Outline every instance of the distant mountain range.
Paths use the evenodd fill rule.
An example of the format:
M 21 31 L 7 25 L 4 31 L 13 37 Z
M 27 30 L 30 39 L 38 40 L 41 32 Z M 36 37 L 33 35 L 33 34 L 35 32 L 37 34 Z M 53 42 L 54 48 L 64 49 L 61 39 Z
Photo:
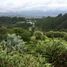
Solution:
M 34 17 L 39 16 L 37 17 L 50 16 L 56 16 L 60 13 L 65 14 L 63 13 L 67 13 L 67 11 L 59 10 L 51 10 L 47 11 L 35 10 L 28 10 L 30 11 L 26 11 L 14 12 L 0 12 L 0 16 L 15 16 L 28 17 Z

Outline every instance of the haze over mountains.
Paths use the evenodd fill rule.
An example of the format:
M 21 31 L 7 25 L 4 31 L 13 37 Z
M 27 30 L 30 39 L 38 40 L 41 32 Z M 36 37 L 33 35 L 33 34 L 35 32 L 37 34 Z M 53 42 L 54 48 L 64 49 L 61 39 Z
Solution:
M 31 11 L 26 11 L 14 12 L 3 12 L 5 13 L 1 12 L 0 11 L 0 16 L 19 16 L 23 17 L 24 16 L 29 17 L 29 16 L 33 17 L 40 16 L 40 17 L 45 16 L 56 16 L 60 13 L 64 14 L 65 13 L 67 12 L 67 11 L 59 10 L 52 10 L 54 11 L 50 10 L 48 11 L 36 10 L 29 10 Z

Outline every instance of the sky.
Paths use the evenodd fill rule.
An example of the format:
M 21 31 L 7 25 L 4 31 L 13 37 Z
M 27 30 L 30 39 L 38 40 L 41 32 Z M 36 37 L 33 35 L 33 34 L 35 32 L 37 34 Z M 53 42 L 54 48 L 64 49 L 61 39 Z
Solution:
M 0 16 L 55 16 L 59 14 L 60 13 L 65 14 L 63 13 L 67 13 L 67 0 L 0 0 Z
M 29 11 L 37 11 L 35 10 L 40 11 L 48 12 L 49 10 L 49 12 L 54 11 L 58 11 L 56 10 L 61 11 L 67 11 L 67 0 L 0 0 L 0 12 L 4 13 L 15 12 Z

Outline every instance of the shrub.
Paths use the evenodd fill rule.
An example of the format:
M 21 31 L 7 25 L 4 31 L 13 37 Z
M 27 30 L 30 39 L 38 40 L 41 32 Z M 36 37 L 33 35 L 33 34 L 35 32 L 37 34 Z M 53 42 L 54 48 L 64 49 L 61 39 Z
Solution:
M 0 28 L 0 41 L 3 41 L 1 40 L 6 39 L 7 35 L 7 29 L 5 28 Z
M 60 31 L 53 32 L 55 31 L 49 31 L 51 32 L 47 32 L 46 35 L 46 36 L 51 38 L 55 37 L 56 38 L 60 37 L 63 38 L 65 34 L 64 32 L 58 32 Z
M 30 31 L 22 29 L 16 29 L 14 30 L 16 34 L 21 36 L 21 38 L 25 41 L 30 41 L 31 33 Z
M 62 55 L 62 53 L 64 53 L 64 51 L 66 51 L 66 47 L 61 42 L 57 42 L 57 41 L 52 42 L 45 45 L 45 47 L 42 54 L 43 56 L 46 57 L 47 60 L 49 63 L 56 64 L 57 65 L 58 63 L 56 64 L 56 62 L 58 61 L 58 59 L 60 59 L 61 58 L 62 59 L 60 56 L 60 55 Z M 61 60 L 59 60 L 59 62 L 61 62 Z M 62 62 L 64 62 L 63 59 Z M 60 65 L 59 67 L 61 67 Z M 66 61 L 65 61 L 66 64 Z
M 33 35 L 34 36 L 36 37 L 36 40 L 43 40 L 45 38 L 43 32 L 37 31 L 35 31 Z
M 63 38 L 63 39 L 67 41 L 67 34 L 65 34 Z
M 30 41 L 31 33 L 31 32 L 25 29 L 19 28 L 16 28 L 9 30 L 9 33 L 13 34 L 14 33 L 17 35 L 21 36 L 21 38 L 25 41 Z
M 67 67 L 67 51 L 66 51 L 62 53 L 57 57 L 57 60 L 54 64 L 55 67 Z
M 8 51 L 6 52 L 12 52 L 10 51 L 16 50 L 22 52 L 24 48 L 25 42 L 20 38 L 22 37 L 15 35 L 17 34 L 8 34 L 7 37 L 7 39 L 2 41 L 1 44 L 4 49 Z
M 30 32 L 26 30 L 23 30 L 25 31 L 21 34 L 20 35 L 23 40 L 29 42 L 31 37 L 31 32 Z
M 46 67 L 53 67 L 50 63 L 46 63 L 45 66 Z
M 13 64 L 9 62 L 8 57 L 9 57 L 6 52 L 7 51 L 0 50 L 0 67 L 13 67 Z

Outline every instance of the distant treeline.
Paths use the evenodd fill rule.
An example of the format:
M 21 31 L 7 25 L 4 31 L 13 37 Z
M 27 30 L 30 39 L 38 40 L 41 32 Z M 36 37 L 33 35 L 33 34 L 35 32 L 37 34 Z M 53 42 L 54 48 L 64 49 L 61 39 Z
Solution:
M 64 14 L 59 14 L 58 16 L 52 17 L 51 16 L 48 16 L 48 17 L 36 18 L 35 20 L 33 17 L 32 19 L 28 19 L 24 17 L 5 17 L 3 16 L 3 17 L 0 17 L 0 25 L 2 26 L 2 23 L 5 26 L 5 25 L 9 26 L 10 25 L 11 26 L 12 23 L 12 27 L 14 23 L 14 26 L 17 26 L 17 27 L 27 28 L 28 29 L 30 27 L 30 24 L 26 23 L 26 22 L 30 22 L 30 21 L 34 23 L 35 22 L 35 29 L 41 30 L 41 31 L 49 31 L 49 30 L 54 30 L 55 31 L 55 30 L 64 30 L 64 31 L 67 31 L 67 13 Z M 22 22 L 25 21 L 25 23 L 19 23 L 19 22 Z M 30 20 L 28 21 L 28 20 Z
M 45 31 L 46 29 L 46 31 L 51 30 L 65 30 L 66 32 L 67 26 L 67 13 L 63 14 L 65 15 L 59 14 L 58 16 L 54 17 L 50 17 L 50 16 L 45 18 L 45 17 L 41 19 L 38 19 L 36 23 L 36 27 L 40 29 L 41 30 Z
M 9 23 L 10 24 L 15 23 L 19 21 L 25 21 L 25 18 L 23 17 L 10 17 L 6 16 L 5 18 L 5 16 L 1 16 L 0 19 L 0 23 L 5 24 L 5 23 L 8 24 Z

